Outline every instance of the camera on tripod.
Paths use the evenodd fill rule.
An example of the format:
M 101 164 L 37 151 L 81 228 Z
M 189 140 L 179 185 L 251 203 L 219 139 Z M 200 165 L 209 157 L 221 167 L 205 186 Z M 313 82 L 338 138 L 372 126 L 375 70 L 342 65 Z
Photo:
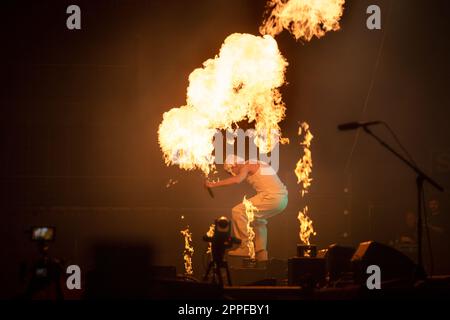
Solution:
M 223 216 L 216 219 L 214 223 L 214 232 L 212 236 L 205 235 L 203 238 L 204 241 L 212 243 L 211 244 L 212 261 L 209 264 L 207 271 L 204 277 L 206 281 L 212 268 L 213 274 L 213 283 L 218 279 L 219 285 L 223 285 L 223 281 L 221 271 L 222 268 L 225 269 L 227 276 L 228 280 L 228 284 L 231 285 L 231 280 L 227 262 L 224 260 L 225 252 L 226 250 L 231 248 L 235 244 L 241 244 L 241 240 L 231 236 L 231 222 L 225 217 Z
M 240 244 L 241 240 L 231 236 L 231 222 L 225 217 L 223 216 L 216 219 L 214 223 L 214 231 L 213 236 L 210 237 L 206 235 L 203 238 L 204 241 L 211 243 L 211 247 L 213 260 L 222 261 L 226 250 L 231 248 L 235 244 Z
M 21 272 L 25 287 L 24 291 L 22 295 L 24 299 L 38 300 L 42 299 L 49 300 L 61 300 L 64 298 L 63 294 L 62 283 L 64 279 L 63 264 L 59 259 L 50 256 L 49 251 L 49 244 L 55 240 L 56 227 L 47 226 L 36 226 L 31 228 L 27 233 L 31 233 L 31 240 L 37 244 L 38 253 L 38 257 L 28 266 L 24 264 L 21 268 Z

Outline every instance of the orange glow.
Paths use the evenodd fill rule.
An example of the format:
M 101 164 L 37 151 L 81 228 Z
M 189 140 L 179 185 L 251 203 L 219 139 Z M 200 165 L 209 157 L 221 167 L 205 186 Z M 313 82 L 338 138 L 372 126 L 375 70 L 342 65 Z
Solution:
M 309 42 L 314 36 L 318 38 L 324 36 L 326 32 L 340 30 L 339 21 L 343 13 L 343 6 L 346 0 L 269 0 L 267 7 L 266 17 L 260 29 L 261 34 L 268 34 L 274 36 L 280 33 L 285 29 L 289 31 L 297 40 L 302 39 Z
M 297 183 L 302 185 L 301 196 L 304 197 L 308 192 L 311 185 L 312 178 L 311 177 L 313 164 L 312 159 L 312 154 L 310 149 L 313 136 L 307 123 L 304 122 L 299 125 L 298 136 L 303 135 L 303 140 L 300 144 L 303 148 L 303 157 L 299 159 L 299 160 L 294 171 L 297 177 Z M 308 208 L 306 205 L 303 210 L 299 211 L 298 218 L 300 225 L 299 237 L 302 243 L 310 245 L 310 239 L 311 235 L 316 235 L 313 226 L 313 221 L 307 216 Z
M 312 156 L 310 147 L 313 136 L 309 128 L 309 125 L 304 121 L 299 127 L 298 134 L 299 136 L 303 134 L 305 139 L 300 144 L 303 148 L 304 156 L 296 163 L 295 173 L 297 177 L 297 184 L 302 184 L 302 189 L 301 191 L 302 197 L 307 193 L 309 188 L 311 185 L 312 178 L 310 178 L 312 171 L 313 164 L 312 161 Z
M 307 216 L 308 208 L 306 205 L 305 208 L 301 211 L 299 211 L 298 218 L 298 219 L 300 223 L 300 228 L 299 235 L 301 242 L 307 245 L 310 245 L 310 239 L 311 235 L 316 235 L 316 233 L 314 230 L 313 225 L 313 221 Z
M 189 225 L 185 230 L 181 230 L 181 233 L 184 237 L 185 246 L 183 256 L 184 260 L 185 274 L 190 275 L 194 274 L 193 273 L 192 257 L 194 253 L 194 249 L 192 243 L 192 234 L 189 229 Z
M 207 233 L 205 234 L 210 238 L 212 238 L 214 235 L 215 225 L 213 224 L 211 224 Z M 213 253 L 212 252 L 212 242 L 208 242 L 208 248 L 206 253 L 209 254 Z
M 254 215 L 258 210 L 253 204 L 252 202 L 246 199 L 246 195 L 243 199 L 243 205 L 244 203 L 247 219 L 247 223 L 248 241 L 247 245 L 248 245 L 250 259 L 255 259 L 255 249 L 253 239 L 254 241 L 255 234 L 252 225 L 253 220 L 254 222 Z
M 214 168 L 213 139 L 217 129 L 232 130 L 237 128 L 237 122 L 244 120 L 254 124 L 255 132 L 254 141 L 261 151 L 266 153 L 273 149 L 280 138 L 279 122 L 285 117 L 285 106 L 278 88 L 285 83 L 285 69 L 288 64 L 280 52 L 274 38 L 269 35 L 257 36 L 246 34 L 234 33 L 226 38 L 217 56 L 204 62 L 202 68 L 195 69 L 189 76 L 189 85 L 187 92 L 186 105 L 165 112 L 158 131 L 158 138 L 160 147 L 167 165 L 177 165 L 182 169 L 188 170 L 199 169 L 207 176 Z

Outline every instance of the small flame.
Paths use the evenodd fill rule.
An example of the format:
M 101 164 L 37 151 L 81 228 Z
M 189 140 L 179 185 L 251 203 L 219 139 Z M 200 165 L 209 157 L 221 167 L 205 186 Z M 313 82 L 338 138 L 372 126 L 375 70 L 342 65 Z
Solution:
M 304 122 L 299 125 L 298 135 L 301 136 L 303 133 L 303 140 L 300 144 L 303 148 L 303 156 L 297 163 L 295 170 L 294 170 L 297 177 L 297 183 L 302 185 L 301 194 L 302 197 L 307 194 L 311 185 L 312 178 L 311 177 L 313 164 L 312 161 L 311 144 L 313 137 L 308 123 Z M 306 205 L 303 210 L 299 212 L 298 219 L 300 223 L 300 227 L 299 236 L 302 243 L 310 245 L 310 239 L 311 235 L 316 235 L 313 226 L 313 221 L 307 216 L 308 208 Z
M 205 234 L 210 238 L 212 238 L 214 235 L 215 225 L 213 224 L 211 224 L 207 233 Z M 206 253 L 209 254 L 213 253 L 212 252 L 212 244 L 210 241 L 208 244 L 208 248 Z
M 297 40 L 301 38 L 306 41 L 310 41 L 314 36 L 318 38 L 324 36 L 326 32 L 340 30 L 339 21 L 343 13 L 343 6 L 346 0 L 269 0 L 267 7 L 266 16 L 260 29 L 260 33 L 275 36 L 280 33 L 285 29 L 289 31 Z
M 298 219 L 300 223 L 300 228 L 299 237 L 303 244 L 310 245 L 310 240 L 309 240 L 311 235 L 316 235 L 316 233 L 314 230 L 313 226 L 313 222 L 307 215 L 308 209 L 307 205 L 303 210 L 304 211 L 299 211 Z
M 192 242 L 192 234 L 189 229 L 188 225 L 185 230 L 181 230 L 181 233 L 184 237 L 185 246 L 183 254 L 184 262 L 185 272 L 188 276 L 193 274 L 193 270 L 192 257 L 194 253 L 194 250 Z
M 307 193 L 309 188 L 311 185 L 312 178 L 310 178 L 312 171 L 313 164 L 312 162 L 311 143 L 313 136 L 309 128 L 309 125 L 304 121 L 299 127 L 298 133 L 299 137 L 304 131 L 304 140 L 300 144 L 303 148 L 304 156 L 296 163 L 295 173 L 297 177 L 297 184 L 302 184 L 302 189 L 301 191 L 302 197 Z
M 246 196 L 244 196 L 243 201 L 243 203 L 245 207 L 247 219 L 247 226 L 248 240 L 247 244 L 249 251 L 249 255 L 251 259 L 255 259 L 255 249 L 253 239 L 254 241 L 255 234 L 252 225 L 253 220 L 254 222 L 254 215 L 258 210 L 253 204 L 252 202 L 246 199 Z
M 217 56 L 204 62 L 202 68 L 195 69 L 189 76 L 189 85 L 187 92 L 186 105 L 165 112 L 158 131 L 158 140 L 167 165 L 176 165 L 185 170 L 201 169 L 207 176 L 214 167 L 214 136 L 217 130 L 234 130 L 238 122 L 245 120 L 254 124 L 255 132 L 254 141 L 263 153 L 271 151 L 281 139 L 279 123 L 285 116 L 285 106 L 278 88 L 285 83 L 285 70 L 288 63 L 279 51 L 277 43 L 271 35 L 259 36 L 235 33 L 226 38 Z

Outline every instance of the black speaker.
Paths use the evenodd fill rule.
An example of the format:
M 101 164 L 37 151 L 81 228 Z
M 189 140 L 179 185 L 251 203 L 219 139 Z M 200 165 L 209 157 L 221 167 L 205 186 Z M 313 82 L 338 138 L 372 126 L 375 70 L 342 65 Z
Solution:
M 331 282 L 336 281 L 342 277 L 346 274 L 353 272 L 351 260 L 356 250 L 355 248 L 343 246 L 337 244 L 333 244 L 328 247 L 325 255 L 327 270 L 328 275 Z
M 376 265 L 380 268 L 381 274 L 381 281 L 385 282 L 397 280 L 411 284 L 419 277 L 423 276 L 423 272 L 417 268 L 417 265 L 412 260 L 402 253 L 392 247 L 373 241 L 361 242 L 351 260 L 353 271 L 354 271 L 355 281 L 360 284 L 365 285 L 368 276 L 367 271 L 367 267 L 371 265 Z

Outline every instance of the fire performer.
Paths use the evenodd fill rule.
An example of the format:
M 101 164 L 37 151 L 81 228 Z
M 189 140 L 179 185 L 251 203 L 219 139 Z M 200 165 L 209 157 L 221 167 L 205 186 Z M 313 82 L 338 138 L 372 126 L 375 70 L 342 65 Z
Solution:
M 288 191 L 272 167 L 266 163 L 261 161 L 245 161 L 241 158 L 231 154 L 227 159 L 224 165 L 224 170 L 228 172 L 232 177 L 216 182 L 205 181 L 205 187 L 212 188 L 237 184 L 246 180 L 256 190 L 256 195 L 248 199 L 258 210 L 254 215 L 253 227 L 255 234 L 255 258 L 259 261 L 268 261 L 267 242 L 267 219 L 272 217 L 280 213 L 286 208 L 288 201 Z M 228 255 L 235 256 L 249 257 L 249 249 L 248 245 L 249 237 L 247 226 L 248 221 L 244 204 L 241 203 L 232 208 L 232 229 L 235 237 L 241 240 L 241 245 L 237 248 L 229 251 Z

